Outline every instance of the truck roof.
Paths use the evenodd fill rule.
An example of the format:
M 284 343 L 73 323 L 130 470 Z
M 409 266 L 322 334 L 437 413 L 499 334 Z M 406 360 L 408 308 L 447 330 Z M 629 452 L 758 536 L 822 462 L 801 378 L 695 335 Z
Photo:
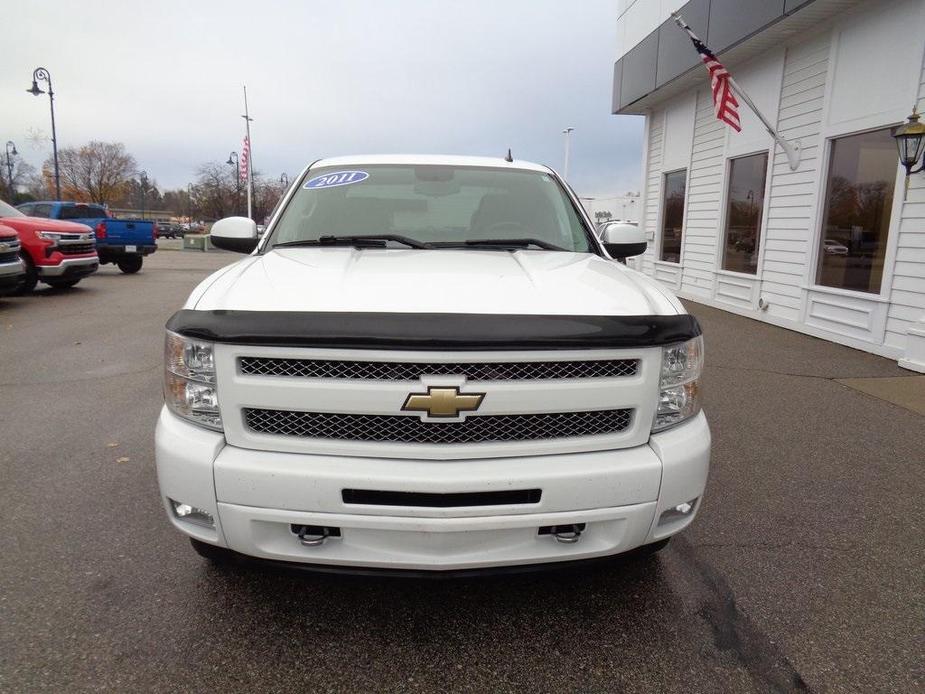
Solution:
M 81 205 L 85 206 L 106 207 L 106 205 L 102 203 L 72 201 L 52 200 L 35 200 L 21 203 L 19 204 L 42 204 L 59 205 L 63 207 L 77 206 Z
M 516 159 L 511 163 L 500 157 L 486 157 L 442 155 L 382 154 L 377 155 L 359 155 L 324 158 L 314 163 L 312 167 L 379 165 L 433 165 L 502 168 L 550 173 L 551 169 L 546 166 L 526 161 Z

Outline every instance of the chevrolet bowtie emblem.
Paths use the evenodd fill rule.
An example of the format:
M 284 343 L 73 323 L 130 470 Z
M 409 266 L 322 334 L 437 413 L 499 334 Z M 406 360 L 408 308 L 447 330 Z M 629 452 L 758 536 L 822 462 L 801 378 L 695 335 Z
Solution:
M 401 409 L 405 411 L 412 411 L 425 412 L 431 417 L 457 418 L 460 412 L 477 410 L 484 397 L 485 393 L 460 394 L 458 387 L 432 387 L 427 388 L 427 393 L 410 393 Z

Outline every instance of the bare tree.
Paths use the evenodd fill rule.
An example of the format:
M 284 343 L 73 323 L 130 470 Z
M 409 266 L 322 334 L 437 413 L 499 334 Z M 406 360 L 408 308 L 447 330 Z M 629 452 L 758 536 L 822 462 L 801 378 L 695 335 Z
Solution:
M 0 156 L 0 179 L 2 186 L 3 197 L 11 203 L 15 205 L 30 197 L 21 193 L 22 188 L 29 186 L 36 173 L 35 168 L 26 162 L 19 155 Z
M 65 148 L 58 151 L 59 165 L 63 196 L 80 201 L 103 204 L 119 197 L 128 180 L 133 176 L 137 166 L 135 159 L 126 150 L 124 144 L 92 141 L 78 148 Z M 43 174 L 48 176 L 54 165 L 50 159 L 44 163 Z
M 202 216 L 209 219 L 217 219 L 233 214 L 235 202 L 235 181 L 236 173 L 232 167 L 216 162 L 209 162 L 200 166 L 197 170 L 197 179 L 193 189 L 193 201 L 194 205 Z

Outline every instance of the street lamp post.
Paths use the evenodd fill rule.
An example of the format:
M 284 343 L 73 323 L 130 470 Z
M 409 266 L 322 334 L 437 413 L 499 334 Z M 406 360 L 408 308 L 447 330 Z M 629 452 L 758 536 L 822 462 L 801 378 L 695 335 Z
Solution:
M 187 187 L 188 197 L 188 223 L 191 227 L 192 223 L 192 183 L 189 183 Z
M 8 172 L 10 202 L 14 204 L 13 175 L 13 165 L 11 155 L 14 156 L 18 155 L 15 145 L 12 141 L 6 141 L 6 164 Z
M 574 131 L 574 127 L 568 127 L 561 132 L 565 135 L 564 158 L 563 177 L 566 181 L 568 180 L 570 145 L 570 134 Z
M 59 167 L 54 108 L 54 95 L 50 73 L 44 67 L 39 67 L 34 70 L 33 74 L 32 87 L 26 91 L 36 96 L 47 93 L 38 86 L 38 81 L 45 81 L 48 85 L 48 94 L 50 101 L 52 137 L 54 165 L 56 196 L 56 201 L 61 199 Z
M 148 175 L 146 170 L 142 170 L 134 173 L 139 176 L 139 184 L 141 188 L 142 197 L 141 214 L 142 221 L 145 219 L 146 203 L 146 195 L 148 191 Z
M 226 163 L 229 165 L 234 167 L 235 175 L 235 206 L 234 213 L 237 214 L 240 207 L 240 175 L 239 156 L 236 151 L 232 151 Z

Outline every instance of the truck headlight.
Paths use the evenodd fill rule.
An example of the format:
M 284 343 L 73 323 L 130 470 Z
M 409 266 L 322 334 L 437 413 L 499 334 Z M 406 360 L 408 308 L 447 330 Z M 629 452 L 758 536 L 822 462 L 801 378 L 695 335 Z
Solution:
M 57 246 L 62 237 L 62 234 L 57 232 L 45 231 L 40 230 L 36 232 L 36 236 L 41 239 L 48 242 L 47 247 L 52 248 Z
M 698 414 L 701 408 L 701 394 L 699 382 L 703 366 L 704 352 L 702 335 L 685 342 L 663 347 L 658 403 L 652 431 L 659 431 L 670 427 Z
M 164 394 L 166 404 L 169 410 L 178 416 L 198 425 L 219 431 L 223 430 L 218 400 L 212 343 L 189 339 L 168 330 L 165 341 L 165 381 Z

